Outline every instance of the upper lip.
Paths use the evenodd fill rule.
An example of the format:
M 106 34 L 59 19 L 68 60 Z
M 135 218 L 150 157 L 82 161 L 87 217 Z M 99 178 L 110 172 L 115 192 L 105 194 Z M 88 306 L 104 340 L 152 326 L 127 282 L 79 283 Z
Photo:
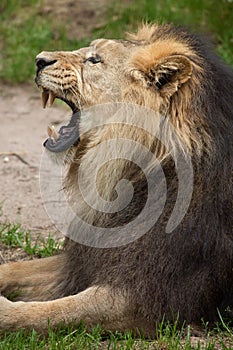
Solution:
M 62 94 L 60 94 L 52 89 L 45 86 L 44 85 L 41 80 L 41 71 L 48 66 L 52 65 L 58 61 L 56 60 L 50 60 L 44 57 L 37 57 L 36 60 L 37 69 L 35 81 L 37 85 L 42 91 L 42 104 L 43 108 L 46 108 L 47 103 L 49 100 L 49 105 L 52 106 L 56 98 L 61 100 L 65 102 L 71 109 L 73 113 L 75 113 L 79 111 L 79 109 L 73 102 L 66 98 L 66 92 L 62 90 Z

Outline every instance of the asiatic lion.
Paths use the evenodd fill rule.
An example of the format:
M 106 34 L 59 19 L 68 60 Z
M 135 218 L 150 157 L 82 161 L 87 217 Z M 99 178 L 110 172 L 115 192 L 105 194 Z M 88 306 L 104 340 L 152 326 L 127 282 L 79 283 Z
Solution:
M 116 213 L 97 211 L 84 202 L 78 188 L 78 177 L 80 166 L 87 153 L 105 140 L 120 140 L 126 137 L 145 146 L 152 156 L 147 159 L 149 168 L 158 167 L 158 163 L 149 163 L 154 155 L 163 169 L 166 179 L 167 197 L 161 215 L 142 236 L 126 244 L 100 248 L 94 245 L 84 245 L 70 238 L 61 254 L 48 258 L 2 265 L 0 269 L 0 290 L 3 295 L 0 299 L 0 329 L 10 330 L 34 328 L 44 332 L 48 326 L 48 318 L 53 328 L 62 323 L 83 321 L 88 328 L 99 324 L 107 330 L 142 332 L 154 336 L 156 321 L 173 320 L 178 316 L 180 322 L 197 323 L 203 318 L 207 321 L 216 320 L 217 312 L 233 306 L 233 219 L 232 163 L 233 119 L 233 76 L 231 71 L 199 36 L 194 35 L 179 27 L 153 25 L 143 25 L 136 35 L 131 35 L 128 40 L 95 40 L 87 47 L 71 52 L 41 52 L 36 59 L 37 70 L 36 83 L 42 90 L 42 96 L 44 107 L 50 97 L 51 105 L 56 97 L 65 101 L 73 111 L 72 121 L 58 132 L 53 128 L 48 129 L 49 137 L 44 145 L 51 154 L 62 154 L 69 166 L 65 186 L 76 209 L 95 227 L 120 228 L 138 216 L 145 205 L 149 190 L 145 177 L 138 165 L 129 160 L 115 159 L 105 163 L 97 181 L 98 193 L 109 203 L 117 198 L 116 187 L 120 180 L 127 179 L 133 183 L 134 191 L 133 197 L 127 207 Z M 175 151 L 170 152 L 162 140 L 153 136 L 154 120 L 150 121 L 151 133 L 136 126 L 106 123 L 81 133 L 86 123 L 92 123 L 91 113 L 84 114 L 86 108 L 106 103 L 122 103 L 144 107 L 156 112 L 173 127 L 192 160 L 193 184 L 190 203 L 182 220 L 170 233 L 166 233 L 166 226 L 177 199 L 180 179 L 176 172 L 176 152 L 177 142 L 173 140 L 174 135 L 160 123 L 162 134 Z M 87 186 L 93 175 L 88 166 L 81 169 Z M 4 298 L 11 292 L 19 291 L 14 302 Z M 73 231 L 80 229 L 77 225 L 71 225 Z M 141 230 L 146 222 L 140 222 L 138 226 Z

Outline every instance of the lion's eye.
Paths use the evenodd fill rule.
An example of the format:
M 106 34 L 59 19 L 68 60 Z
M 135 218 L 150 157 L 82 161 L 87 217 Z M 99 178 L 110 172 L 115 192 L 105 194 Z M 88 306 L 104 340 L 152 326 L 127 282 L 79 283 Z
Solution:
M 86 58 L 88 59 L 85 59 L 84 63 L 89 62 L 94 63 L 92 64 L 96 64 L 100 62 L 101 62 L 101 57 L 98 55 L 94 56 L 93 56 Z

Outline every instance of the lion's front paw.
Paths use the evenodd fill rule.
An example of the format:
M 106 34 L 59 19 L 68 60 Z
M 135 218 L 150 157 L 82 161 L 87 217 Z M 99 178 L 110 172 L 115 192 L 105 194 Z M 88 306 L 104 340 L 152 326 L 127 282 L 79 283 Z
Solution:
M 6 298 L 2 296 L 0 296 L 0 316 L 4 315 L 6 313 L 12 308 L 13 302 L 12 302 Z M 0 318 L 1 321 L 1 316 Z
M 14 303 L 2 296 L 0 296 L 0 330 L 6 330 L 10 329 L 14 326 L 15 320 L 14 307 Z
M 4 291 L 7 287 L 8 283 L 7 272 L 7 266 L 10 266 L 7 264 L 2 264 L 4 265 L 0 265 L 0 292 L 4 292 Z

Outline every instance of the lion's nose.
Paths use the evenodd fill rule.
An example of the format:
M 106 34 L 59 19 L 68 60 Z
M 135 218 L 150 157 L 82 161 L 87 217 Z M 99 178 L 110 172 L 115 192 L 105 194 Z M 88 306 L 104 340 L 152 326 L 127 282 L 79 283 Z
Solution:
M 35 60 L 38 70 L 39 71 L 44 68 L 55 63 L 58 60 L 51 60 L 44 57 L 39 57 Z

